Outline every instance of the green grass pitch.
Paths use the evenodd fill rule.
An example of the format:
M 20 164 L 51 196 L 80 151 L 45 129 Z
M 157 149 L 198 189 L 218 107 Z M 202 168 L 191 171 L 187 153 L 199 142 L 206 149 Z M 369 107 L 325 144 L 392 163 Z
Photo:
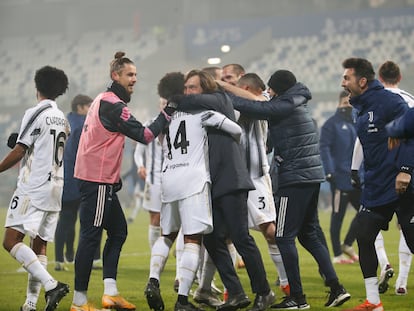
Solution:
M 149 310 L 144 295 L 144 289 L 148 278 L 150 254 L 147 237 L 149 216 L 146 212 L 141 210 L 135 222 L 129 225 L 129 235 L 122 252 L 120 260 L 118 278 L 118 288 L 123 296 L 137 306 L 137 310 Z M 18 272 L 19 264 L 3 249 L 0 253 L 0 310 L 19 310 L 25 299 L 27 276 L 27 272 Z M 410 273 L 407 296 L 399 296 L 395 295 L 393 286 L 398 272 L 398 250 L 399 234 L 393 219 L 389 231 L 383 232 L 389 259 L 394 268 L 396 273 L 391 280 L 390 289 L 381 297 L 385 310 L 413 311 L 414 280 L 412 272 Z M 302 247 L 298 246 L 300 258 L 301 275 L 304 291 L 312 310 L 325 310 L 324 304 L 327 299 L 327 288 L 323 286 L 315 261 Z M 359 265 L 354 263 L 350 265 L 334 265 L 340 280 L 353 297 L 342 306 L 335 309 L 339 310 L 359 304 L 365 299 L 365 290 Z M 173 283 L 175 275 L 175 259 L 172 251 L 161 278 L 161 292 L 165 302 L 166 310 L 173 310 L 176 299 L 176 294 L 173 290 Z M 61 302 L 57 310 L 69 310 L 73 293 L 73 265 L 68 265 L 70 271 L 58 272 L 54 270 L 54 244 L 49 244 L 48 254 L 49 262 L 48 270 L 54 277 L 71 285 L 71 292 Z M 277 276 L 275 267 L 271 263 L 263 237 L 257 231 L 252 233 L 262 253 L 269 281 L 279 300 L 282 296 L 281 291 L 274 284 Z M 102 272 L 94 269 L 91 277 L 88 294 L 90 301 L 99 307 L 103 291 Z M 329 223 L 330 211 L 320 211 L 320 219 L 322 227 L 329 242 Z M 254 300 L 245 269 L 239 269 L 238 272 L 247 294 Z M 355 212 L 350 209 L 347 214 L 343 227 L 347 228 L 350 219 Z M 44 299 L 44 294 L 42 291 L 37 310 L 43 310 L 45 304 Z M 0 208 L 0 220 L 4 224 L 6 209 Z M 220 279 L 217 274 L 215 283 L 222 287 Z M 130 212 L 127 208 L 126 215 Z

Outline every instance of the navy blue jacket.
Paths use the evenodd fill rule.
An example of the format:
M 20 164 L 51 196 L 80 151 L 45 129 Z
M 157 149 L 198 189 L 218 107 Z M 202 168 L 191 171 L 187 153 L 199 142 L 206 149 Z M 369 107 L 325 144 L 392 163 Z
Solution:
M 414 138 L 414 108 L 410 108 L 404 115 L 395 120 L 394 120 L 388 124 L 387 124 L 386 128 L 387 130 L 388 136 L 398 138 Z
M 71 132 L 66 142 L 64 150 L 64 182 L 62 198 L 64 202 L 80 199 L 80 194 L 78 186 L 78 180 L 74 178 L 74 168 L 79 141 L 82 130 L 83 125 L 85 121 L 86 115 L 80 115 L 71 111 L 67 116 L 67 119 L 69 123 L 71 128 Z
M 370 208 L 383 205 L 397 200 L 398 196 L 395 190 L 395 179 L 401 167 L 405 165 L 413 167 L 414 150 L 412 144 L 401 144 L 400 147 L 388 151 L 388 135 L 386 131 L 386 124 L 404 114 L 408 106 L 401 96 L 385 90 L 383 86 L 377 79 L 369 83 L 369 87 L 363 94 L 350 98 L 350 104 L 358 110 L 356 122 L 357 133 L 362 145 L 364 154 L 364 187 L 362 195 L 362 204 L 366 207 Z
M 338 108 L 334 115 L 329 118 L 322 126 L 320 134 L 320 149 L 322 161 L 326 176 L 330 173 L 333 177 L 337 189 L 344 191 L 350 191 L 354 189 L 351 183 L 351 167 L 354 145 L 357 136 L 355 126 L 352 120 L 352 116 L 347 114 L 346 110 L 343 108 Z
M 248 116 L 254 119 L 261 119 L 268 120 L 269 131 L 274 147 L 274 151 L 275 159 L 278 165 L 278 182 L 279 188 L 295 184 L 312 183 L 319 183 L 325 180 L 319 149 L 319 140 L 316 125 L 312 119 L 308 110 L 307 103 L 311 98 L 311 94 L 308 88 L 301 83 L 297 83 L 283 94 L 273 98 L 269 101 L 255 101 L 233 96 L 233 105 L 235 109 Z

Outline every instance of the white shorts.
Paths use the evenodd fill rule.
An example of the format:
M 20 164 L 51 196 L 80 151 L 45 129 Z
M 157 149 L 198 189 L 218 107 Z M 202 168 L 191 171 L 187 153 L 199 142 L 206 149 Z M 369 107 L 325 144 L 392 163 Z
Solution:
M 167 235 L 173 232 L 178 232 L 181 227 L 183 235 L 202 234 L 207 234 L 212 232 L 213 228 L 212 214 L 211 199 L 210 184 L 206 183 L 201 192 L 187 198 L 169 203 L 162 203 L 160 218 L 160 223 L 163 235 Z
M 256 189 L 249 191 L 247 203 L 248 205 L 248 222 L 249 228 L 256 230 L 260 230 L 259 225 L 270 222 L 275 222 L 276 218 L 276 211 L 273 197 L 270 174 L 265 175 L 252 180 Z
M 55 232 L 59 216 L 59 211 L 46 211 L 38 209 L 31 204 L 29 197 L 20 195 L 16 195 L 16 191 L 10 202 L 6 218 L 5 227 L 10 227 L 26 235 L 28 235 L 32 238 L 39 236 L 43 241 L 52 242 L 54 241 Z
M 148 211 L 154 212 L 158 212 L 158 214 L 161 210 L 161 185 L 160 185 L 145 183 L 144 191 L 143 208 L 144 209 Z

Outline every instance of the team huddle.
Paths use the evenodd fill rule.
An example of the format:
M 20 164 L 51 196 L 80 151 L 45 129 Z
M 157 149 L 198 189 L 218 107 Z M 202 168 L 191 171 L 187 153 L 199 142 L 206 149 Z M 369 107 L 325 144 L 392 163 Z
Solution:
M 110 64 L 111 84 L 94 99 L 85 96 L 77 97 L 67 120 L 55 100 L 68 89 L 68 78 L 62 70 L 47 65 L 35 72 L 38 104 L 24 113 L 19 133 L 10 136 L 8 144 L 12 149 L 0 163 L 0 173 L 20 162 L 18 182 L 8 208 L 3 246 L 28 272 L 27 295 L 20 311 L 35 311 L 41 288 L 45 289 L 46 311 L 53 311 L 69 292 L 69 285 L 58 281 L 47 270 L 46 244 L 56 239 L 56 270 L 63 269 L 63 233 L 73 228 L 79 210 L 80 225 L 79 242 L 75 253 L 73 249 L 73 238 L 65 257 L 74 260 L 75 270 L 71 311 L 99 311 L 87 297 L 93 261 L 100 256 L 100 245 L 103 229 L 108 233 L 102 254 L 104 290 L 101 309 L 135 310 L 136 306 L 120 295 L 116 284 L 120 254 L 128 235 L 127 224 L 117 193 L 122 188 L 121 169 L 125 136 L 137 142 L 134 156 L 139 177 L 145 180 L 143 207 L 150 215 L 148 236 L 151 252 L 148 280 L 144 293 L 150 310 L 204 310 L 189 301 L 190 290 L 196 278 L 199 284 L 193 295 L 194 301 L 219 310 L 236 310 L 247 308 L 251 311 L 310 309 L 302 286 L 296 238 L 315 259 L 322 279 L 330 291 L 324 307 L 338 307 L 352 298 L 339 279 L 332 264 L 359 261 L 367 293 L 365 302 L 348 310 L 384 310 L 379 294 L 387 288 L 392 269 L 380 261 L 382 274 L 378 280 L 377 272 L 380 256 L 376 251 L 376 245 L 393 216 L 397 214 L 406 255 L 414 252 L 414 227 L 410 221 L 414 216 L 414 189 L 410 180 L 414 166 L 413 113 L 402 94 L 385 88 L 386 82 L 377 80 L 370 61 L 359 58 L 345 59 L 341 94 L 336 119 L 324 125 L 320 136 L 308 108 L 312 93 L 290 70 L 276 70 L 266 85 L 256 73 L 248 73 L 238 64 L 192 70 L 188 73 L 170 72 L 159 80 L 160 113 L 146 124 L 138 121 L 128 108 L 137 78 L 136 65 L 122 52 L 117 52 Z M 318 201 L 321 182 L 330 181 L 332 193 L 331 235 L 334 260 L 330 258 L 327 243 L 318 219 Z M 178 297 L 173 307 L 164 302 L 160 289 L 161 275 L 174 241 L 177 251 L 175 287 Z M 260 252 L 249 229 L 260 230 L 267 244 L 269 255 L 278 272 L 278 283 L 285 297 L 278 301 L 269 284 Z M 346 207 L 350 201 L 358 211 L 342 246 L 339 234 Z M 237 256 L 241 257 L 247 271 L 255 298 L 253 303 L 245 292 L 236 271 Z M 223 284 L 226 299 L 220 300 L 214 281 L 216 270 Z M 401 294 L 406 293 L 408 271 L 396 281 Z M 351 248 L 354 239 L 358 243 L 359 255 Z M 30 248 L 22 241 L 27 234 L 31 238 Z M 343 145 L 335 148 L 335 140 Z

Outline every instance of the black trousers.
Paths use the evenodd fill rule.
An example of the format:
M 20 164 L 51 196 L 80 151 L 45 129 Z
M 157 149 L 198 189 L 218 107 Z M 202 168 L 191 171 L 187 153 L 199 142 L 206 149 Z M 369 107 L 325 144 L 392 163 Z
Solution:
M 107 231 L 107 237 L 103 251 L 103 278 L 112 278 L 116 280 L 120 253 L 127 236 L 127 225 L 126 220 L 116 193 L 113 190 L 113 185 L 82 181 L 80 184 L 81 200 L 79 213 L 80 223 L 80 237 L 75 259 L 75 290 L 80 291 L 87 291 L 94 257 L 96 250 L 100 245 L 103 229 Z
M 59 214 L 59 220 L 57 224 L 55 235 L 55 262 L 64 262 L 65 259 L 71 263 L 74 259 L 75 252 L 74 247 L 74 243 L 76 234 L 75 232 L 76 222 L 78 217 L 78 213 L 80 202 L 79 198 L 78 200 L 62 201 L 62 208 Z M 94 256 L 94 260 L 101 258 L 99 246 L 96 251 Z
M 332 199 L 332 211 L 330 225 L 330 232 L 333 252 L 335 256 L 339 256 L 342 254 L 340 234 L 343 221 L 348 205 L 351 204 L 357 212 L 360 209 L 361 191 L 362 190 L 356 189 L 349 191 L 345 191 L 333 188 L 331 185 Z M 345 238 L 343 242 L 351 247 L 356 238 L 356 223 L 355 216 L 351 223 Z
M 276 231 L 275 238 L 282 257 L 289 282 L 292 297 L 303 294 L 299 263 L 299 257 L 295 241 L 297 237 L 300 243 L 314 258 L 318 264 L 320 272 L 326 279 L 325 284 L 331 287 L 337 285 L 338 279 L 330 258 L 323 232 L 320 228 L 318 214 L 318 199 L 320 187 L 320 183 L 298 184 L 279 188 L 278 192 L 279 202 L 276 208 L 277 213 L 276 220 Z
M 261 295 L 267 294 L 270 289 L 260 252 L 252 236 L 250 235 L 248 227 L 247 191 L 241 191 L 228 194 L 213 200 L 213 224 L 214 228 L 213 232 L 204 236 L 204 244 L 209 254 L 216 266 L 224 285 L 228 291 L 230 296 L 244 292 L 241 284 L 234 267 L 226 242 L 227 238 L 231 240 L 244 262 L 250 279 L 251 287 L 253 292 Z
M 75 228 L 78 212 L 80 200 L 73 200 L 71 201 L 66 201 L 62 202 L 62 208 L 59 214 L 59 221 L 58 221 L 55 233 L 55 260 L 58 262 L 64 262 L 65 258 L 69 261 L 73 261 L 74 255 L 74 250 Z M 64 257 L 64 251 L 66 245 L 66 253 Z
M 399 200 L 380 206 L 368 208 L 363 207 L 357 215 L 357 240 L 359 251 L 360 265 L 364 278 L 368 278 L 377 276 L 378 260 L 375 248 L 375 240 L 380 230 L 388 230 L 389 223 L 396 212 L 397 217 L 408 246 L 412 253 L 414 253 L 414 193 L 407 193 L 399 197 Z

